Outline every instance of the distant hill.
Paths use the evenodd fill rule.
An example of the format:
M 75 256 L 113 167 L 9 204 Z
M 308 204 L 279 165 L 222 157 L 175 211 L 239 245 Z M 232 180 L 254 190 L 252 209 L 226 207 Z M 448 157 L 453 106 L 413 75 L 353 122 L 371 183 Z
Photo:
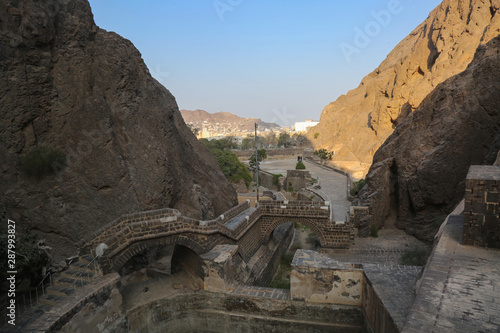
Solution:
M 256 118 L 243 118 L 228 112 L 222 112 L 212 113 L 202 110 L 197 110 L 191 111 L 182 109 L 180 112 L 186 124 L 193 124 L 194 128 L 203 129 L 229 133 L 230 132 L 250 132 L 254 130 L 254 124 L 257 123 L 260 130 L 279 130 L 280 126 L 274 123 L 268 123 Z

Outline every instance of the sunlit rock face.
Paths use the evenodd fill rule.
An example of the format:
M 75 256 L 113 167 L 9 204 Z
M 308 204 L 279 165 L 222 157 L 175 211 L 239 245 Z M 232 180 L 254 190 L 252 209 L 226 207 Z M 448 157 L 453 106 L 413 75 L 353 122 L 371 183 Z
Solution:
M 417 109 L 400 125 L 375 154 L 372 166 L 366 178 L 367 183 L 355 199 L 354 204 L 369 205 L 372 216 L 372 223 L 382 225 L 396 222 L 397 226 L 422 239 L 431 240 L 441 221 L 464 196 L 465 180 L 470 165 L 493 164 L 496 160 L 500 144 L 500 35 L 488 43 L 479 47 L 472 62 L 465 71 L 447 80 L 435 88 L 423 101 Z
M 167 89 L 152 78 L 138 50 L 127 40 L 114 33 L 102 30 L 95 25 L 89 3 L 85 0 L 14 1 L 8 0 L 0 2 L 0 106 L 2 119 L 0 125 L 0 151 L 1 167 L 0 186 L 2 215 L 16 221 L 19 227 L 31 226 L 54 248 L 54 254 L 62 256 L 76 253 L 75 244 L 89 233 L 125 213 L 168 207 L 172 207 L 191 217 L 206 219 L 222 213 L 236 203 L 236 194 L 222 173 L 214 157 L 195 138 L 183 121 L 174 98 Z M 24 156 L 38 146 L 55 149 L 66 157 L 66 166 L 55 163 L 56 174 L 47 174 L 39 179 L 28 177 L 22 170 Z
M 449 78 L 465 70 L 472 60 L 478 46 L 488 42 L 500 33 L 500 2 L 493 0 L 444 0 L 414 31 L 396 46 L 378 68 L 364 78 L 359 86 L 326 107 L 322 112 L 320 124 L 308 131 L 308 137 L 316 147 L 327 148 L 336 152 L 335 163 L 350 171 L 353 176 L 363 179 L 371 165 L 374 154 L 399 124 L 413 112 L 430 92 L 439 84 Z M 390 6 L 377 14 L 372 23 L 385 25 L 380 29 L 391 29 L 391 21 L 404 7 L 402 1 L 399 6 Z M 346 48 L 346 58 L 350 54 Z

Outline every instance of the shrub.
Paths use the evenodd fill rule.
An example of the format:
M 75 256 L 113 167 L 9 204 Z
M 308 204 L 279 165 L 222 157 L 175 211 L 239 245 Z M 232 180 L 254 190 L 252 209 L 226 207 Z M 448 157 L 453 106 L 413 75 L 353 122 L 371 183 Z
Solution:
M 320 133 L 316 132 L 314 134 L 314 139 L 317 139 L 318 138 Z
M 298 161 L 296 164 L 296 170 L 301 170 L 306 169 L 306 167 L 302 161 Z
M 228 180 L 233 183 L 236 183 L 243 179 L 247 187 L 249 186 L 253 178 L 246 165 L 239 161 L 238 156 L 227 147 L 223 147 L 223 142 L 228 143 L 231 141 L 215 140 L 209 141 L 205 139 L 199 140 L 205 145 L 216 158 L 220 168 Z M 222 149 L 218 148 L 219 146 L 224 148 Z
M 272 182 L 273 186 L 274 186 L 278 187 L 279 185 L 279 179 L 284 176 L 281 174 L 273 174 L 272 178 Z
M 267 158 L 267 154 L 265 149 L 258 149 L 257 152 L 257 156 L 259 166 L 261 162 Z M 256 162 L 256 157 L 255 152 L 249 159 L 249 165 L 252 169 L 256 168 L 257 163 Z
M 314 248 L 318 248 L 321 246 L 320 242 L 318 238 L 314 232 L 310 232 L 307 237 L 306 240 L 307 243 L 312 245 Z
M 54 148 L 48 147 L 38 147 L 33 149 L 24 156 L 21 163 L 21 169 L 27 176 L 39 179 L 47 175 L 55 173 L 66 166 L 66 158 L 65 154 Z
M 289 275 L 291 271 L 291 264 L 294 256 L 294 252 L 287 252 L 282 256 L 278 270 L 270 285 L 271 288 L 290 289 L 290 279 Z
M 403 253 L 402 253 L 399 261 L 401 265 L 420 266 L 424 266 L 426 263 L 427 259 L 430 254 L 430 249 L 428 248 L 421 248 L 416 247 L 409 249 L 405 249 Z
M 370 236 L 374 238 L 377 238 L 378 236 L 378 229 L 377 225 L 373 224 L 371 226 Z
M 288 192 L 294 192 L 294 190 L 292 186 L 289 186 L 288 188 Z
M 351 186 L 350 192 L 351 196 L 354 196 L 358 194 L 361 189 L 365 184 L 365 180 L 363 179 L 360 180 L 354 183 L 352 187 Z

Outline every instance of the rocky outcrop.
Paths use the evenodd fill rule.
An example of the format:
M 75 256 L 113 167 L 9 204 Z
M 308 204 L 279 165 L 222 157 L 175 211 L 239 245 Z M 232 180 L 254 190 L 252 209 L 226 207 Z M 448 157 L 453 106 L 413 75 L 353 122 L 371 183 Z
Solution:
M 354 177 L 363 178 L 371 164 L 374 153 L 400 123 L 418 107 L 421 102 L 439 83 L 463 71 L 472 60 L 478 46 L 486 43 L 500 33 L 500 0 L 444 0 L 436 9 L 431 12 L 428 18 L 407 37 L 399 43 L 378 68 L 363 79 L 359 87 L 340 97 L 334 102 L 324 108 L 319 125 L 309 130 L 308 137 L 316 147 L 335 150 L 336 154 L 334 158 L 336 164 L 350 171 Z
M 174 98 L 169 91 L 152 78 L 137 49 L 127 40 L 114 33 L 105 31 L 95 26 L 88 0 L 53 0 L 45 1 L 23 0 L 7 0 L 0 3 L 0 107 L 2 119 L 0 125 L 0 147 L 1 171 L 0 180 L 1 208 L 3 217 L 15 220 L 20 231 L 24 227 L 32 228 L 54 248 L 56 257 L 76 253 L 75 243 L 87 234 L 125 213 L 168 207 L 176 208 L 185 215 L 203 219 L 214 217 L 236 204 L 236 192 L 226 180 L 215 159 L 205 147 L 199 143 L 183 121 Z M 57 172 L 39 179 L 28 177 L 21 171 L 24 156 L 37 147 L 44 147 L 59 151 L 66 157 L 66 166 L 62 163 L 54 165 Z
M 371 222 L 380 225 L 395 223 L 400 227 L 422 239 L 431 240 L 437 228 L 444 218 L 463 197 L 465 188 L 465 179 L 470 165 L 479 164 L 492 164 L 496 159 L 500 144 L 500 36 L 493 39 L 487 44 L 479 47 L 473 61 L 464 72 L 449 79 L 437 86 L 432 93 L 428 95 L 417 109 L 400 125 L 375 154 L 372 166 L 366 178 L 366 184 L 354 201 L 354 205 L 369 205 L 371 214 Z

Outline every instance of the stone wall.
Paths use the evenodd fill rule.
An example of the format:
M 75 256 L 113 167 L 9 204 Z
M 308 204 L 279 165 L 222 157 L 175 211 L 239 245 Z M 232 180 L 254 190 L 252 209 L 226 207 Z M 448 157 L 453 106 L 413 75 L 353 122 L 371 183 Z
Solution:
M 216 292 L 226 292 L 236 284 L 248 284 L 260 286 L 267 286 L 271 281 L 278 267 L 280 259 L 290 245 L 294 235 L 292 224 L 284 225 L 277 227 L 271 240 L 266 244 L 261 244 L 260 239 L 256 242 L 247 241 L 245 244 L 252 244 L 253 251 L 251 256 L 243 258 L 241 255 L 240 246 L 236 245 L 217 245 L 208 253 L 201 255 L 203 261 L 205 290 Z
M 369 207 L 365 206 L 351 206 L 349 214 L 349 220 L 353 227 L 358 229 L 358 237 L 368 237 L 370 234 L 370 226 L 371 218 L 369 210 Z
M 273 181 L 274 174 L 261 170 L 259 170 L 259 186 L 260 186 L 273 190 L 281 190 L 284 184 L 284 176 L 280 177 L 278 183 L 275 185 Z M 254 181 L 255 179 L 255 171 L 254 174 Z
M 496 166 L 471 166 L 468 174 L 466 180 L 464 220 L 463 237 L 462 244 L 492 248 L 500 248 L 500 167 Z
M 133 309 L 128 314 L 129 331 L 140 333 L 171 332 L 215 332 L 219 333 L 248 332 L 306 332 L 362 333 L 366 331 L 363 326 L 363 316 L 360 308 L 351 306 L 314 304 L 287 300 L 280 300 L 261 297 L 254 297 L 213 293 L 191 293 L 164 299 L 140 306 Z
M 362 302 L 362 306 L 366 324 L 370 331 L 374 333 L 399 333 L 399 330 L 384 305 L 370 281 L 365 276 L 365 281 Z
M 330 258 L 313 251 L 303 250 L 297 250 L 292 262 L 291 285 L 291 295 L 292 299 L 315 303 L 323 303 L 349 305 L 357 306 L 361 307 L 363 303 L 362 292 L 363 294 L 364 275 L 363 270 L 352 265 L 338 262 Z
M 275 229 L 270 240 L 268 244 L 264 245 L 268 248 L 268 252 L 272 255 L 268 258 L 268 262 L 264 269 L 256 280 L 254 285 L 261 286 L 269 286 L 278 268 L 281 259 L 290 246 L 293 240 L 294 234 L 294 227 L 292 223 L 281 225 Z
M 295 191 L 297 191 L 308 186 L 310 181 L 310 175 L 309 171 L 305 170 L 287 170 L 287 173 L 285 181 L 285 189 L 287 190 L 291 188 Z
M 121 314 L 122 310 L 122 298 L 118 291 L 118 287 L 120 279 L 118 273 L 114 273 L 98 278 L 92 283 L 79 289 L 73 294 L 59 303 L 57 308 L 55 308 L 41 316 L 22 331 L 27 332 L 53 332 L 57 331 L 66 332 L 88 332 L 92 331 L 99 325 L 105 325 L 108 332 L 113 333 L 123 332 L 126 328 L 126 322 Z
M 134 219 L 127 218 L 116 220 L 96 238 L 87 242 L 81 249 L 91 251 L 99 243 L 104 241 L 107 247 L 103 255 L 99 257 L 99 265 L 103 272 L 120 271 L 124 264 L 135 256 L 151 247 L 163 246 L 171 244 L 179 244 L 191 249 L 199 255 L 209 251 L 219 244 L 238 244 L 241 257 L 247 262 L 261 244 L 266 243 L 273 231 L 282 224 L 295 221 L 303 223 L 311 227 L 317 234 L 323 247 L 336 248 L 349 248 L 352 234 L 352 228 L 348 222 L 335 222 L 330 220 L 330 202 L 276 201 L 261 201 L 257 209 L 251 210 L 249 202 L 244 202 L 212 220 L 203 221 L 178 215 L 175 211 L 142 212 L 134 215 Z M 248 210 L 248 216 L 240 216 L 236 224 L 228 222 L 233 218 Z
M 399 331 L 391 316 L 364 271 L 362 265 L 357 265 L 342 263 L 313 251 L 303 250 L 297 250 L 292 262 L 291 285 L 290 293 L 293 300 L 298 300 L 310 303 L 338 304 L 362 307 L 367 329 L 374 333 L 398 333 Z

